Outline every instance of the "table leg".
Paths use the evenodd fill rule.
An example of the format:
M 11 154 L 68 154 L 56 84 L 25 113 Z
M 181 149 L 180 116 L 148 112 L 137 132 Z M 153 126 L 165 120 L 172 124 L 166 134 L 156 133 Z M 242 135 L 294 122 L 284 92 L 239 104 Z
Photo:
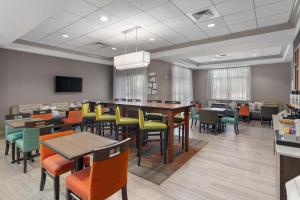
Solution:
M 185 138 L 185 152 L 189 151 L 189 108 L 186 108 L 184 112 L 184 122 L 185 126 L 184 124 L 185 132 L 184 130 Z
M 79 157 L 79 158 L 75 160 L 75 172 L 82 170 L 84 165 L 84 158 L 83 157 Z
M 174 112 L 170 111 L 167 112 L 168 122 L 168 134 L 167 132 L 168 140 L 168 161 L 169 163 L 173 162 L 173 151 L 174 135 Z

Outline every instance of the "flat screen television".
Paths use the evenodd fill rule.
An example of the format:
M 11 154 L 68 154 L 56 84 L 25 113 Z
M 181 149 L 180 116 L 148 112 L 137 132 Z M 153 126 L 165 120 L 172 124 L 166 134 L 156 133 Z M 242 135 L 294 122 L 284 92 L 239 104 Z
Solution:
M 82 78 L 78 77 L 72 77 L 56 76 L 55 79 L 55 91 L 58 92 L 82 92 Z

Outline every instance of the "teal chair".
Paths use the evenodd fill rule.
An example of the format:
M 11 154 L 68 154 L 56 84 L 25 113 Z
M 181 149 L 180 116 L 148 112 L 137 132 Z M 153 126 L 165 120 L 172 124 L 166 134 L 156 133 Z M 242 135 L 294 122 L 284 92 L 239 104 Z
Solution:
M 16 140 L 17 156 L 17 162 L 19 165 L 20 161 L 20 153 L 23 152 L 24 167 L 23 170 L 25 174 L 27 171 L 27 161 L 29 157 L 32 159 L 32 151 L 36 150 L 37 151 L 38 151 L 40 146 L 39 142 L 39 138 L 40 132 L 39 128 L 25 128 L 24 131 L 23 135 L 21 139 Z
M 16 162 L 15 161 L 15 144 L 16 140 L 21 139 L 23 137 L 23 133 L 24 129 L 23 128 L 19 128 L 15 129 L 10 127 L 11 126 L 5 125 L 5 136 L 6 144 L 5 151 L 5 155 L 8 155 L 9 150 L 9 146 L 11 145 L 12 153 L 12 163 Z
M 226 124 L 230 124 L 234 125 L 234 129 L 236 136 L 239 132 L 238 124 L 239 118 L 239 109 L 238 107 L 235 111 L 234 117 L 226 117 L 226 116 L 221 118 L 221 124 L 226 125 Z
M 197 122 L 199 119 L 199 114 L 197 112 L 195 107 L 192 107 L 191 110 L 191 129 L 192 127 L 195 119 L 195 127 L 197 123 Z

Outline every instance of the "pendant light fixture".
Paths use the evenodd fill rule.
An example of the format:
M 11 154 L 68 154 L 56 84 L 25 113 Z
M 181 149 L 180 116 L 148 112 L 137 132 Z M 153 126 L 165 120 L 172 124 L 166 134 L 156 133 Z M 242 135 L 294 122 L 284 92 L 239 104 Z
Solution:
M 138 26 L 124 31 L 123 31 L 125 38 L 125 51 L 124 55 L 116 56 L 114 58 L 114 67 L 118 70 L 123 70 L 127 69 L 138 68 L 147 67 L 150 63 L 150 53 L 145 51 L 138 51 L 137 38 L 137 32 L 141 27 Z M 136 51 L 132 53 L 127 54 L 127 34 L 134 31 L 135 31 L 136 35 Z

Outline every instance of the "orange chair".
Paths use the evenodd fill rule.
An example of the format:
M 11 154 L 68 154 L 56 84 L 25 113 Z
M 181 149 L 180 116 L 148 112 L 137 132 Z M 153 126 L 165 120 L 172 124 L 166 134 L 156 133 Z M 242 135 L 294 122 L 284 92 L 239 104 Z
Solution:
M 46 135 L 40 136 L 40 153 L 41 172 L 40 191 L 43 191 L 45 184 L 46 178 L 46 174 L 49 174 L 54 180 L 54 190 L 55 200 L 59 200 L 59 179 L 60 175 L 72 170 L 73 170 L 75 165 L 73 161 L 68 160 L 57 154 L 50 149 L 45 146 L 41 142 L 46 140 L 55 138 L 69 135 L 74 134 L 74 130 L 65 130 L 67 131 L 63 131 Z M 89 166 L 89 157 L 85 157 L 85 166 Z
M 121 189 L 122 189 L 122 199 L 127 200 L 127 182 L 128 164 L 128 160 L 130 148 L 130 138 L 127 139 L 113 145 L 100 149 L 94 151 L 93 156 L 93 163 L 91 167 L 80 171 L 70 175 L 66 177 L 67 196 L 67 200 L 70 200 L 72 196 L 76 196 L 83 200 L 101 200 L 105 199 L 109 197 Z
M 62 120 L 64 123 L 65 124 L 80 125 L 82 121 L 82 111 L 80 110 L 71 110 L 67 112 L 69 113 L 68 114 L 67 118 L 62 119 Z
M 40 111 L 34 111 L 32 115 L 32 118 L 38 118 L 46 120 L 54 119 L 53 118 L 52 110 L 42 110 Z
M 244 117 L 242 118 L 247 118 L 248 124 L 250 121 L 250 115 L 249 108 L 249 104 L 241 104 L 240 107 L 239 116 Z

